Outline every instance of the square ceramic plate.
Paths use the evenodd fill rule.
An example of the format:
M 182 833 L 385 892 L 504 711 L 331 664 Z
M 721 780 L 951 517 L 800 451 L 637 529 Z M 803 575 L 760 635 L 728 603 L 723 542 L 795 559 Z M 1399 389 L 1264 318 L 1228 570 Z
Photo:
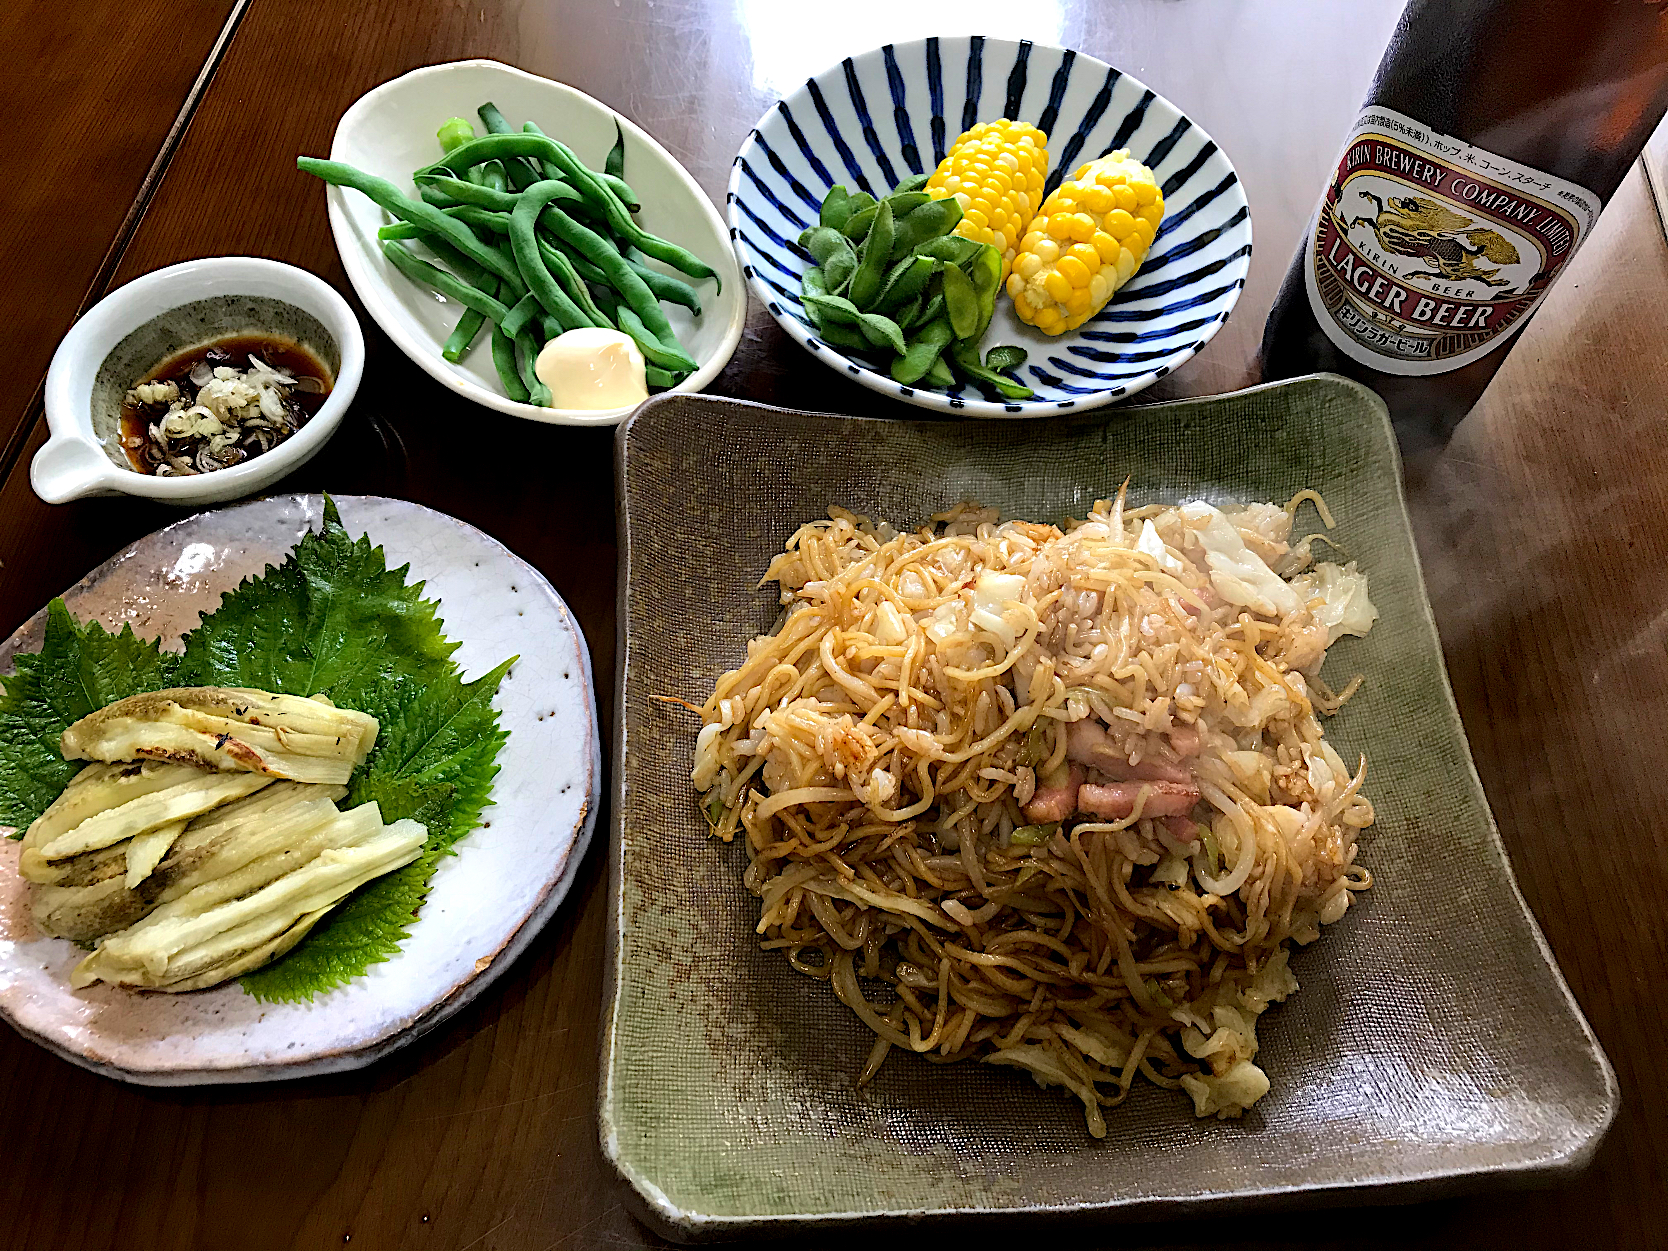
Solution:
M 1344 378 L 1317 376 L 1224 396 L 1028 424 L 910 423 L 812 415 L 694 397 L 650 402 L 620 430 L 622 629 L 612 875 L 614 937 L 600 1113 L 603 1148 L 659 1226 L 684 1239 L 898 1216 L 1094 1212 L 1110 1217 L 1174 1215 L 1247 1200 L 1427 1197 L 1492 1176 L 1520 1181 L 1567 1174 L 1587 1162 L 1618 1106 L 1615 1079 L 1518 892 L 1470 757 L 1448 684 L 1403 500 L 1396 447 L 1382 403 Z M 1366 683 L 1327 729 L 1346 759 L 1365 751 L 1377 821 L 1361 842 L 1377 885 L 1292 964 L 1303 990 L 1264 1018 L 1259 1059 L 1274 1087 L 1241 1121 L 1196 1120 L 1186 1096 L 1140 1083 L 1095 1141 L 1069 1093 L 1038 1088 L 1025 1074 L 972 1063 L 940 1067 L 895 1054 L 867 1089 L 853 1088 L 872 1036 L 827 988 L 756 946 L 757 900 L 743 889 L 744 848 L 710 840 L 690 789 L 691 717 L 648 696 L 701 697 L 780 611 L 774 596 L 756 585 L 770 557 L 797 526 L 835 502 L 905 526 L 970 496 L 1017 516 L 1056 521 L 1114 493 L 1128 474 L 1133 500 L 1285 500 L 1304 486 L 1321 490 L 1340 521 L 1334 536 L 1369 573 L 1382 618 L 1367 638 L 1341 640 L 1327 663 L 1336 683 L 1359 671 Z

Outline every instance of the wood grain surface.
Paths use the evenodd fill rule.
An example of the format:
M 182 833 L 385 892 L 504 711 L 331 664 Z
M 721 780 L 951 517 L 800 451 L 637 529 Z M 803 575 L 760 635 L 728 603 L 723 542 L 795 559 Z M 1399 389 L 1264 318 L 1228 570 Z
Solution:
M 1620 1075 L 1626 1107 L 1591 1171 L 1569 1188 L 1403 1207 L 1282 1213 L 1187 1224 L 1075 1229 L 1062 1236 L 1087 1246 L 1650 1246 L 1664 1243 L 1668 1096 L 1657 1055 L 1665 1030 L 1661 902 L 1668 888 L 1664 707 L 1668 707 L 1668 425 L 1668 245 L 1639 175 L 1628 182 L 1451 445 L 1407 467 L 1416 527 L 1461 712 L 1522 887 Z M 322 187 L 294 171 L 296 153 L 327 154 L 336 118 L 366 89 L 421 64 L 488 55 L 585 89 L 654 133 L 719 201 L 731 158 L 757 115 L 805 75 L 884 39 L 973 31 L 1062 43 L 1114 62 L 1182 105 L 1231 153 L 1249 192 L 1258 239 L 1249 283 L 1236 314 L 1206 352 L 1152 394 L 1204 394 L 1243 384 L 1274 292 L 1400 8 L 1394 0 L 1045 0 L 1026 6 L 848 0 L 840 22 L 781 0 L 377 0 L 321 6 L 298 0 L 252 0 L 113 273 L 117 282 L 185 258 L 229 252 L 271 256 L 312 269 L 348 292 L 328 231 Z M 474 1003 L 436 1032 L 364 1073 L 249 1088 L 141 1090 L 89 1075 L 0 1030 L 0 1245 L 33 1248 L 576 1248 L 662 1245 L 631 1213 L 597 1146 L 595 1107 L 606 893 L 601 854 L 593 851 L 564 907 L 530 952 Z M 428 379 L 366 320 L 369 361 L 357 402 L 332 445 L 278 488 L 386 493 L 416 500 L 481 526 L 543 571 L 573 608 L 591 644 L 605 721 L 613 683 L 615 547 L 609 434 L 512 423 L 470 406 Z M 26 484 L 39 425 L 0 486 L 0 627 L 9 630 L 97 562 L 178 514 L 123 498 L 43 506 Z M 24 412 L 50 348 L 80 300 L 39 305 L 97 269 L 73 266 L 117 244 L 121 217 L 95 223 L 42 215 L 50 254 L 0 269 L 15 304 L 34 302 L 34 341 L 4 412 Z M 801 408 L 911 415 L 814 364 L 755 306 L 740 350 L 713 390 Z M 186 26 L 159 6 L 101 4 L 130 61 L 155 43 L 176 47 Z M 72 151 L 100 151 L 105 127 L 135 125 L 126 105 L 90 89 L 62 105 Z M 167 136 L 127 144 L 140 177 Z M 68 76 L 71 47 L 42 42 L 41 57 Z M 955 1232 L 962 1246 L 1010 1245 L 973 1227 Z M 178 70 L 176 102 L 197 72 Z
M 60 335 L 105 285 L 165 158 L 182 131 L 193 89 L 239 4 L 234 0 L 141 0 L 103 5 L 96 21 L 53 0 L 21 0 L 0 7 L 0 46 L 9 65 L 1 91 L 15 174 L 7 193 L 6 230 L 0 236 L 0 273 L 12 298 L 0 326 L 0 358 L 6 360 L 10 388 L 0 408 L 0 474 L 10 465 L 19 438 L 37 414 L 37 389 Z

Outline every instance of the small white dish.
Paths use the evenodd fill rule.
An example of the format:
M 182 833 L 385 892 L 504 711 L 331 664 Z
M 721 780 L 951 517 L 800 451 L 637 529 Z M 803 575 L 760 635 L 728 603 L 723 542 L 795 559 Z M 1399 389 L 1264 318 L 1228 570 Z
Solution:
M 692 283 L 704 304 L 700 317 L 677 305 L 664 304 L 669 322 L 700 368 L 667 393 L 700 391 L 723 369 L 739 343 L 746 315 L 747 292 L 722 219 L 706 193 L 680 163 L 643 130 L 579 90 L 494 61 L 468 60 L 416 69 L 361 96 L 340 118 L 329 156 L 392 181 L 409 195 L 415 195 L 411 174 L 441 156 L 435 132 L 448 118 L 459 115 L 480 127 L 476 109 L 491 100 L 515 127 L 529 120 L 567 145 L 591 168 L 600 170 L 616 136 L 616 119 L 626 139 L 624 176 L 643 204 L 637 219 L 647 230 L 688 249 L 719 273 L 721 290 L 710 280 Z M 503 395 L 484 330 L 469 355 L 454 365 L 439 354 L 462 311 L 460 305 L 396 272 L 383 254 L 376 231 L 392 219 L 363 195 L 333 186 L 328 189 L 328 216 L 344 269 L 370 316 L 415 363 L 453 392 L 500 412 L 552 424 L 603 426 L 619 424 L 633 409 L 563 410 L 518 403 Z M 672 268 L 650 260 L 650 264 L 672 274 Z
M 362 378 L 365 343 L 357 320 L 346 300 L 318 276 L 286 264 L 257 257 L 216 257 L 193 260 L 148 273 L 109 293 L 73 326 L 57 348 L 46 379 L 44 402 L 50 437 L 31 461 L 30 482 L 38 497 L 53 505 L 84 497 L 129 494 L 189 507 L 258 493 L 317 454 L 340 424 Z M 190 477 L 158 477 L 132 469 L 120 444 L 119 411 L 123 395 L 140 377 L 177 351 L 227 336 L 248 332 L 281 333 L 307 346 L 333 373 L 331 392 L 317 413 L 294 435 L 242 464 Z
M 495 702 L 507 737 L 482 821 L 437 868 L 431 891 L 399 952 L 358 978 L 307 1003 L 261 1003 L 235 983 L 186 994 L 145 994 L 105 985 L 72 991 L 67 975 L 84 953 L 71 942 L 43 934 L 32 920 L 28 887 L 16 870 L 20 843 L 0 837 L 0 1014 L 22 1034 L 75 1064 L 125 1081 L 156 1086 L 243 1083 L 342 1071 L 365 1066 L 426 1032 L 468 1003 L 513 962 L 555 912 L 577 873 L 594 825 L 600 785 L 600 741 L 588 648 L 570 611 L 543 576 L 492 538 L 459 520 L 404 500 L 347 496 L 336 498 L 347 531 L 383 547 L 391 570 L 407 562 L 439 605 L 447 636 L 461 642 L 454 659 L 471 680 L 513 654 L 519 657 L 501 683 Z M 243 580 L 281 562 L 306 530 L 319 525 L 324 503 L 317 495 L 282 495 L 192 516 L 137 541 L 64 593 L 70 612 L 115 630 L 126 624 L 169 647 Z M 11 673 L 16 652 L 40 649 L 45 610 L 0 646 L 0 671 Z

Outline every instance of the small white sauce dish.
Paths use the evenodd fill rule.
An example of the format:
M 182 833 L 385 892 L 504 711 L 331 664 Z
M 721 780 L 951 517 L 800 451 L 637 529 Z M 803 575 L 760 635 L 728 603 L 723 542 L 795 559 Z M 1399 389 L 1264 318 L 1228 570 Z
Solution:
M 339 426 L 361 380 L 365 346 L 359 323 L 345 299 L 318 276 L 284 263 L 253 257 L 215 257 L 189 261 L 143 275 L 106 296 L 73 326 L 55 352 L 45 383 L 45 409 L 50 436 L 31 462 L 30 483 L 40 499 L 54 504 L 91 496 L 132 495 L 188 506 L 234 499 L 260 492 L 315 455 Z M 234 466 L 193 476 L 157 477 L 132 468 L 120 441 L 120 407 L 127 390 L 167 358 L 185 349 L 230 336 L 254 333 L 283 336 L 297 341 L 328 367 L 333 385 L 322 407 L 300 430 L 270 450 Z

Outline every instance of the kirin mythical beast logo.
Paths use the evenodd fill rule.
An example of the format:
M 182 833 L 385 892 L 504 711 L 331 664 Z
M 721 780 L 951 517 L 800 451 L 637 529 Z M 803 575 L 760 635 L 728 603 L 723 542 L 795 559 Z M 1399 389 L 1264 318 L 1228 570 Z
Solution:
M 1433 199 L 1410 195 L 1385 199 L 1358 187 L 1355 191 L 1378 209 L 1374 217 L 1359 216 L 1346 221 L 1334 210 L 1335 217 L 1345 233 L 1359 225 L 1368 225 L 1385 252 L 1415 259 L 1430 268 L 1405 271 L 1403 278 L 1423 277 L 1450 282 L 1474 280 L 1492 287 L 1509 286 L 1509 280 L 1498 276 L 1500 266 L 1515 265 L 1521 260 L 1517 248 L 1499 233 Z M 1478 264 L 1479 259 L 1494 264 L 1494 269 Z

